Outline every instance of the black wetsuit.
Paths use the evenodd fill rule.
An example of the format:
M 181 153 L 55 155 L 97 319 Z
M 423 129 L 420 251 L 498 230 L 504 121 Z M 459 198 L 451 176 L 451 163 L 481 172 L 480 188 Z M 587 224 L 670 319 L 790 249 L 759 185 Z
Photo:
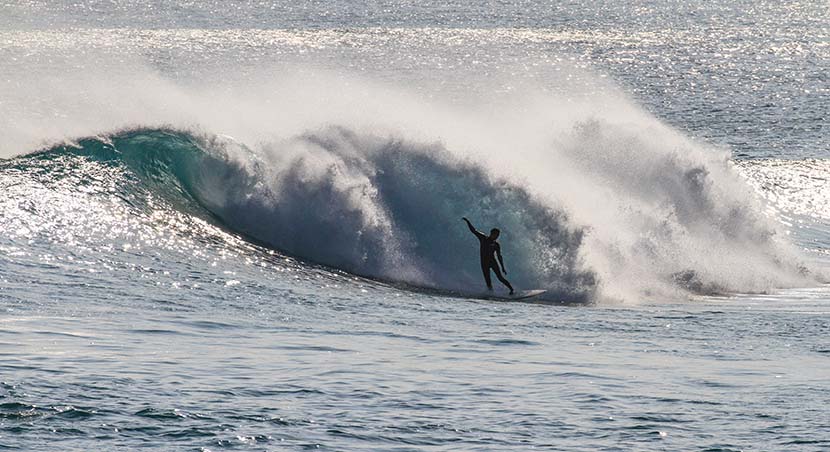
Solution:
M 476 235 L 480 241 L 480 257 L 481 267 L 487 287 L 492 291 L 492 286 L 490 270 L 494 272 L 498 280 L 500 281 L 512 291 L 512 287 L 508 281 L 502 276 L 496 257 L 496 253 L 500 253 L 500 246 L 498 242 L 482 234 L 481 236 Z
M 496 256 L 500 257 L 500 244 L 495 240 L 476 230 L 468 221 L 468 226 L 471 231 L 480 241 L 480 260 L 482 272 L 488 289 L 492 291 L 492 284 L 490 270 L 494 272 L 498 280 L 504 284 L 513 294 L 513 288 L 509 282 L 504 278 L 500 270 Z

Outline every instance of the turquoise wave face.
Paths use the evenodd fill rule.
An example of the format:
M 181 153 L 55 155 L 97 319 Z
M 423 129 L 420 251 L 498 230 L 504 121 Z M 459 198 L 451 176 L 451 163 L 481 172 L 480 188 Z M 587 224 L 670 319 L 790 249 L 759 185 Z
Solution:
M 123 168 L 129 172 L 125 175 L 131 186 L 125 190 L 138 190 L 137 184 L 142 184 L 142 189 L 150 189 L 155 196 L 159 196 L 176 207 L 189 213 L 203 215 L 208 213 L 192 195 L 192 184 L 197 181 L 195 172 L 210 160 L 218 158 L 206 152 L 199 138 L 186 132 L 169 129 L 134 129 L 106 136 L 83 138 L 74 143 L 57 146 L 29 156 L 45 164 L 53 160 L 55 168 L 72 164 L 68 157 L 81 157 L 108 167 Z M 27 160 L 19 159 L 21 163 Z
M 102 137 L 81 139 L 75 144 L 56 147 L 26 158 L 49 162 L 76 158 L 126 170 L 125 198 L 132 198 L 139 189 L 174 206 L 178 210 L 204 219 L 281 252 L 355 274 L 423 287 L 470 292 L 484 290 L 478 259 L 478 244 L 460 218 L 467 215 L 483 231 L 497 226 L 502 230 L 501 243 L 509 278 L 517 288 L 548 288 L 552 297 L 572 301 L 588 301 L 595 295 L 597 276 L 584 268 L 579 256 L 583 232 L 570 224 L 566 214 L 537 200 L 520 186 L 493 178 L 475 163 L 454 159 L 441 147 L 359 135 L 342 128 L 330 128 L 278 143 L 258 154 L 228 138 L 200 136 L 182 131 L 159 129 L 137 129 Z M 132 201 L 139 208 L 146 208 L 147 201 Z

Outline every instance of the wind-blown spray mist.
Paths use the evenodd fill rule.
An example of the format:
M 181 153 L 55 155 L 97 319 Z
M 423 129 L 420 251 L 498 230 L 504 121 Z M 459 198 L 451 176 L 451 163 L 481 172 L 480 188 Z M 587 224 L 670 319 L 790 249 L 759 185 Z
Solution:
M 765 291 L 776 287 L 803 284 L 810 276 L 797 253 L 788 243 L 781 225 L 767 215 L 763 206 L 738 174 L 725 152 L 704 147 L 651 120 L 635 126 L 592 120 L 577 125 L 572 133 L 559 139 L 557 149 L 569 164 L 568 171 L 578 174 L 594 196 L 572 207 L 576 217 L 591 226 L 587 248 L 592 266 L 621 293 L 663 293 L 681 290 L 707 294 L 741 291 Z

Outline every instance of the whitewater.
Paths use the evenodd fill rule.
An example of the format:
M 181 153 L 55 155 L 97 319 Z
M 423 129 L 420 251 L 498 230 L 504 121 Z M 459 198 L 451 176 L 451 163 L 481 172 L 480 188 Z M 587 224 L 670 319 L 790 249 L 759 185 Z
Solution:
M 363 7 L 348 3 L 146 2 L 23 2 L 0 5 L 0 338 L 0 449 L 100 450 L 148 448 L 158 450 L 823 450 L 830 445 L 827 431 L 830 231 L 827 6 L 819 3 L 756 6 L 736 0 L 716 7 L 658 2 L 651 5 L 420 5 Z M 519 289 L 546 289 L 532 304 L 484 301 L 476 242 L 460 219 L 465 215 L 482 230 L 498 227 L 509 280 Z

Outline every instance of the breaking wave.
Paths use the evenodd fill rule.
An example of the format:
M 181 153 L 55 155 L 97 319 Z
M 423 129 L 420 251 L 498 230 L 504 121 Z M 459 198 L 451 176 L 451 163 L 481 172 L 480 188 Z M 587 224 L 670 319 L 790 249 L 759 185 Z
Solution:
M 547 206 L 519 186 L 493 177 L 476 165 L 453 158 L 441 146 L 406 143 L 400 140 L 361 135 L 343 128 L 333 127 L 267 146 L 258 153 L 227 137 L 203 137 L 183 132 L 160 129 L 131 130 L 105 138 L 89 138 L 45 152 L 52 155 L 75 154 L 99 161 L 125 165 L 173 205 L 196 215 L 203 215 L 264 245 L 299 258 L 365 276 L 424 287 L 471 292 L 480 291 L 481 277 L 477 262 L 477 243 L 461 221 L 462 214 L 476 219 L 482 229 L 498 223 L 503 232 L 503 248 L 512 280 L 520 287 L 544 287 L 557 299 L 585 302 L 593 298 L 596 288 L 595 274 L 585 269 L 579 255 L 583 231 L 572 226 L 563 210 Z
M 302 259 L 368 277 L 423 287 L 474 293 L 482 287 L 477 261 L 477 243 L 460 220 L 467 215 L 481 229 L 499 226 L 510 281 L 520 288 L 546 288 L 553 299 L 588 303 L 603 298 L 634 299 L 656 295 L 763 291 L 778 287 L 808 283 L 814 277 L 787 242 L 729 161 L 717 153 L 681 147 L 666 152 L 662 141 L 595 120 L 581 123 L 550 146 L 557 150 L 556 168 L 547 169 L 547 179 L 534 178 L 532 171 L 522 182 L 495 173 L 480 162 L 458 157 L 441 144 L 362 132 L 342 126 L 329 126 L 251 148 L 233 138 L 161 128 L 142 128 L 78 141 L 41 152 L 39 159 L 71 156 L 126 168 L 154 193 L 181 210 L 216 223 L 261 244 Z

